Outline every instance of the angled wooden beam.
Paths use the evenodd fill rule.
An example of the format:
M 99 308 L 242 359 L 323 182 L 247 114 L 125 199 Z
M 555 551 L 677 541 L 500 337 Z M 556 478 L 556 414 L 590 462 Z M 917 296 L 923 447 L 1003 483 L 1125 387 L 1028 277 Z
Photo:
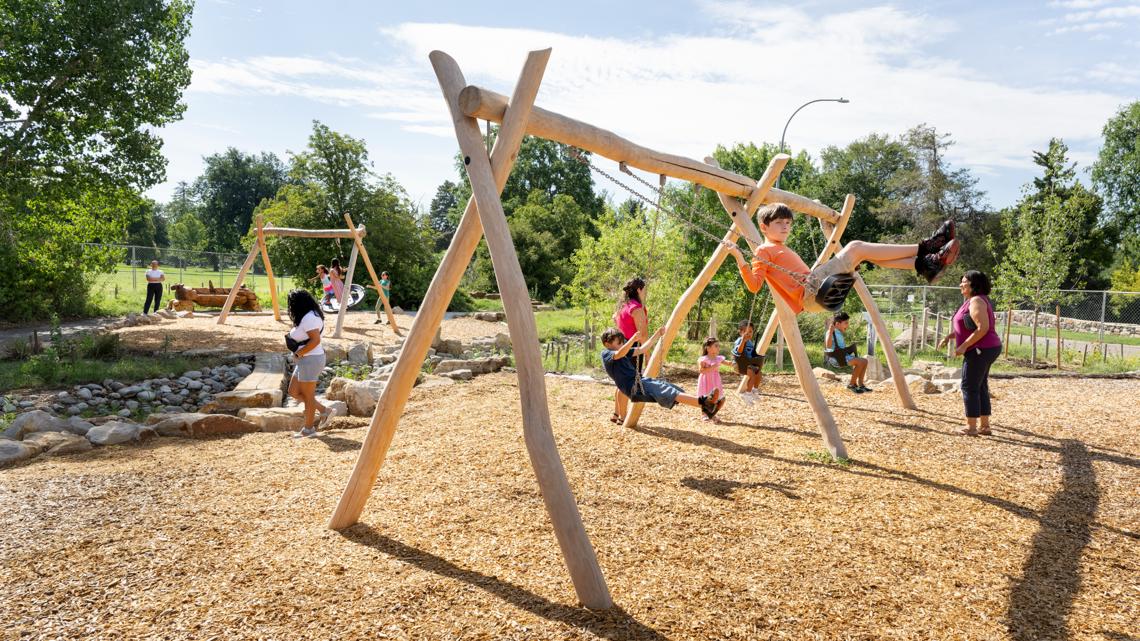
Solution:
M 533 313 L 498 196 L 514 161 L 550 50 L 530 53 L 490 160 L 487 156 L 477 124 L 458 110 L 458 94 L 466 82 L 454 60 L 437 50 L 430 56 L 448 104 L 467 165 L 473 193 L 451 247 L 435 278 L 373 417 L 373 422 L 352 477 L 330 524 L 335 527 L 351 524 L 359 515 L 394 432 L 396 418 L 389 419 L 390 428 L 377 430 L 379 419 L 387 414 L 399 415 L 429 344 L 478 241 L 480 221 L 487 230 L 488 242 L 508 317 L 520 380 L 524 422 L 524 438 L 555 533 L 580 601 L 590 608 L 607 608 L 613 605 L 595 554 L 587 537 L 555 445 L 550 424 Z M 390 396 L 396 377 L 401 374 L 413 380 L 400 382 L 401 394 Z
M 482 135 L 475 119 L 464 115 L 458 106 L 458 95 L 464 85 L 455 82 L 455 74 L 439 73 L 441 58 L 447 57 L 440 52 L 433 52 L 432 57 L 441 85 L 447 97 L 473 195 L 476 202 L 506 315 L 511 338 L 521 400 L 524 440 L 544 502 L 579 600 L 589 608 L 609 608 L 612 602 L 593 548 L 587 535 L 554 440 L 547 401 L 545 380 L 535 319 L 526 285 L 500 199 Z M 539 52 L 544 62 L 550 51 Z
M 338 302 L 339 308 L 333 338 L 342 338 L 342 330 L 345 318 L 349 309 L 349 304 L 351 297 L 351 285 L 353 281 L 355 268 L 359 254 L 359 246 L 355 242 L 350 253 L 349 264 L 344 283 L 341 296 Z
M 607 130 L 536 107 L 528 123 L 528 134 L 575 146 L 654 174 L 661 174 L 699 184 L 732 197 L 750 199 L 756 184 L 748 177 L 684 157 L 660 152 L 638 145 Z M 461 95 L 461 106 L 467 116 L 500 123 L 507 104 L 506 97 L 484 88 L 469 85 Z M 794 193 L 772 188 L 762 198 L 763 203 L 782 202 L 794 210 L 831 222 L 838 220 L 838 213 L 826 206 Z
M 276 288 L 274 275 L 267 249 L 264 232 L 264 219 L 260 214 L 257 218 L 257 241 L 266 271 L 267 279 L 270 292 L 272 306 L 275 320 L 280 321 L 280 315 L 278 293 Z
M 363 236 L 353 232 L 358 229 L 362 230 L 365 226 L 356 227 L 353 223 L 350 214 L 344 213 L 343 215 L 354 243 L 354 251 L 359 250 L 370 277 L 373 281 L 375 287 L 382 302 L 388 318 L 391 329 L 397 336 L 401 335 L 392 310 L 387 297 L 380 286 L 380 282 L 362 240 Z
M 217 322 L 219 325 L 224 324 L 235 301 L 238 292 L 248 271 L 255 260 L 259 251 L 259 246 L 255 241 L 235 280 L 219 315 Z
M 686 316 L 729 254 L 726 243 L 734 243 L 743 234 L 750 234 L 759 240 L 759 234 L 737 199 L 717 193 L 727 210 L 730 203 L 735 204 L 737 209 L 728 209 L 732 220 L 731 227 L 713 253 L 694 281 L 677 302 L 665 325 L 665 332 L 654 349 L 646 365 L 645 374 L 650 377 L 657 376 Z M 773 186 L 790 158 L 785 154 L 778 154 L 770 162 L 753 192 L 757 201 Z M 631 403 L 623 427 L 633 428 L 637 424 L 644 409 L 644 403 Z M 709 157 L 704 160 L 711 166 L 716 166 L 716 161 Z M 753 241 L 748 241 L 751 246 L 756 247 Z

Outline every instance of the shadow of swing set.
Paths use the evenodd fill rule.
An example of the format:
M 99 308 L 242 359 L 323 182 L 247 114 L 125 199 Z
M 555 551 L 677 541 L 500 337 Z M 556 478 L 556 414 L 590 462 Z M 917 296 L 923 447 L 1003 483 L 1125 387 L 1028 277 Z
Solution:
M 781 202 L 818 220 L 828 241 L 815 264 L 820 265 L 842 247 L 840 240 L 856 201 L 848 194 L 840 213 L 818 202 L 773 186 L 790 157 L 784 153 L 774 157 L 759 181 L 720 168 L 711 157 L 702 162 L 641 147 L 606 130 L 533 106 L 550 53 L 549 49 L 529 53 L 511 98 L 467 84 L 457 62 L 439 50 L 429 55 L 450 113 L 473 192 L 446 253 L 437 270 L 375 410 L 351 476 L 328 524 L 340 531 L 357 523 L 383 464 L 414 382 L 448 305 L 480 240 L 485 236 L 505 310 L 516 363 L 522 410 L 524 442 L 579 603 L 594 610 L 613 607 L 613 602 L 572 493 L 553 437 L 535 318 L 499 197 L 525 134 L 570 145 L 645 171 L 695 183 L 716 191 L 732 223 L 725 237 L 670 314 L 663 336 L 646 365 L 646 376 L 657 375 L 686 315 L 729 254 L 727 245 L 743 236 L 754 254 L 763 241 L 750 216 L 764 203 Z M 793 311 L 779 296 L 772 296 L 776 306 L 756 351 L 765 352 L 779 323 L 786 337 L 799 382 L 816 419 L 827 451 L 837 459 L 848 456 L 834 418 L 813 375 Z M 869 313 L 886 355 L 901 407 L 916 410 L 897 355 L 884 322 L 865 284 L 856 272 L 851 283 Z M 502 124 L 489 156 L 476 119 Z M 636 427 L 643 405 L 633 404 L 624 427 Z
M 217 320 L 217 325 L 225 324 L 246 275 L 260 253 L 265 268 L 275 321 L 281 321 L 279 300 L 271 264 L 265 240 L 267 236 L 282 237 L 353 239 L 353 243 L 345 280 L 345 295 L 338 301 L 339 310 L 322 307 L 326 312 L 338 313 L 333 338 L 341 338 L 345 312 L 362 298 L 362 288 L 352 285 L 357 258 L 361 256 L 387 315 L 390 327 L 396 335 L 400 335 L 390 304 L 362 241 L 368 232 L 364 225 L 356 226 L 348 213 L 343 213 L 347 229 L 311 230 L 265 226 L 262 215 L 256 218 L 256 239 L 234 282 Z M 353 288 L 361 289 L 361 294 L 352 293 Z

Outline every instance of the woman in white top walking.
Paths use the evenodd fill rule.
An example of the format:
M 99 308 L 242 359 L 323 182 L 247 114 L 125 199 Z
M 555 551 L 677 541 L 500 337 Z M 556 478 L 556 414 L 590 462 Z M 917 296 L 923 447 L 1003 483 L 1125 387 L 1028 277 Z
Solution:
M 294 437 L 310 437 L 316 435 L 317 430 L 314 424 L 315 415 L 320 412 L 320 425 L 324 424 L 331 415 L 331 410 L 317 401 L 315 395 L 317 382 L 326 362 L 325 353 L 321 344 L 321 334 L 324 324 L 324 316 L 317 302 L 307 290 L 297 289 L 289 293 L 287 301 L 289 316 L 294 326 L 288 336 L 299 344 L 295 350 L 295 364 L 288 391 L 291 396 L 304 404 L 304 427 Z
M 153 311 L 157 312 L 160 307 L 163 290 L 163 283 L 165 279 L 164 272 L 159 269 L 159 262 L 153 259 L 150 264 L 150 268 L 145 274 L 147 282 L 146 299 L 144 305 L 144 315 L 150 311 L 153 299 Z

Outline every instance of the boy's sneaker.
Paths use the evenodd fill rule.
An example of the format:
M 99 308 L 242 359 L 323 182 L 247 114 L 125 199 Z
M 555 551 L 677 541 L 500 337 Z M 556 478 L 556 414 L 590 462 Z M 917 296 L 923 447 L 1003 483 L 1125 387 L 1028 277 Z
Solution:
M 293 438 L 310 438 L 316 436 L 317 432 L 316 428 L 310 427 L 305 427 L 298 432 L 293 435 Z
M 919 243 L 918 256 L 935 253 L 956 237 L 956 226 L 954 220 L 946 220 L 942 224 L 932 235 Z
M 752 406 L 756 400 L 752 391 L 746 391 L 739 394 L 742 401 L 748 406 Z
M 845 387 L 849 390 L 856 394 L 862 394 L 863 390 L 858 386 L 857 386 L 849 384 Z
M 928 282 L 932 283 L 939 277 L 946 267 L 954 263 L 958 256 L 960 249 L 960 244 L 957 239 L 953 239 L 936 252 L 917 256 L 915 263 L 915 269 L 917 273 L 925 278 Z
M 869 393 L 873 391 L 873 390 L 863 385 L 859 385 L 858 387 L 861 393 Z
M 714 419 L 716 415 L 722 408 L 726 402 L 726 398 L 721 397 L 715 402 L 708 415 L 709 419 Z

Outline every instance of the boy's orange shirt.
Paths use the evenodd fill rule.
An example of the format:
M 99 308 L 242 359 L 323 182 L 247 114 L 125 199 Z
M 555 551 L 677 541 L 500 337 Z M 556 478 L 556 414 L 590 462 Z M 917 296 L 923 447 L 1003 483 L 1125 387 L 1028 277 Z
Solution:
M 749 270 L 741 265 L 740 270 L 743 281 L 752 293 L 757 293 L 766 280 L 774 292 L 780 295 L 784 301 L 788 303 L 794 313 L 798 314 L 804 310 L 803 301 L 804 287 L 791 276 L 762 262 L 761 258 L 796 273 L 809 274 L 811 270 L 795 252 L 783 245 L 766 243 L 759 248 Z

